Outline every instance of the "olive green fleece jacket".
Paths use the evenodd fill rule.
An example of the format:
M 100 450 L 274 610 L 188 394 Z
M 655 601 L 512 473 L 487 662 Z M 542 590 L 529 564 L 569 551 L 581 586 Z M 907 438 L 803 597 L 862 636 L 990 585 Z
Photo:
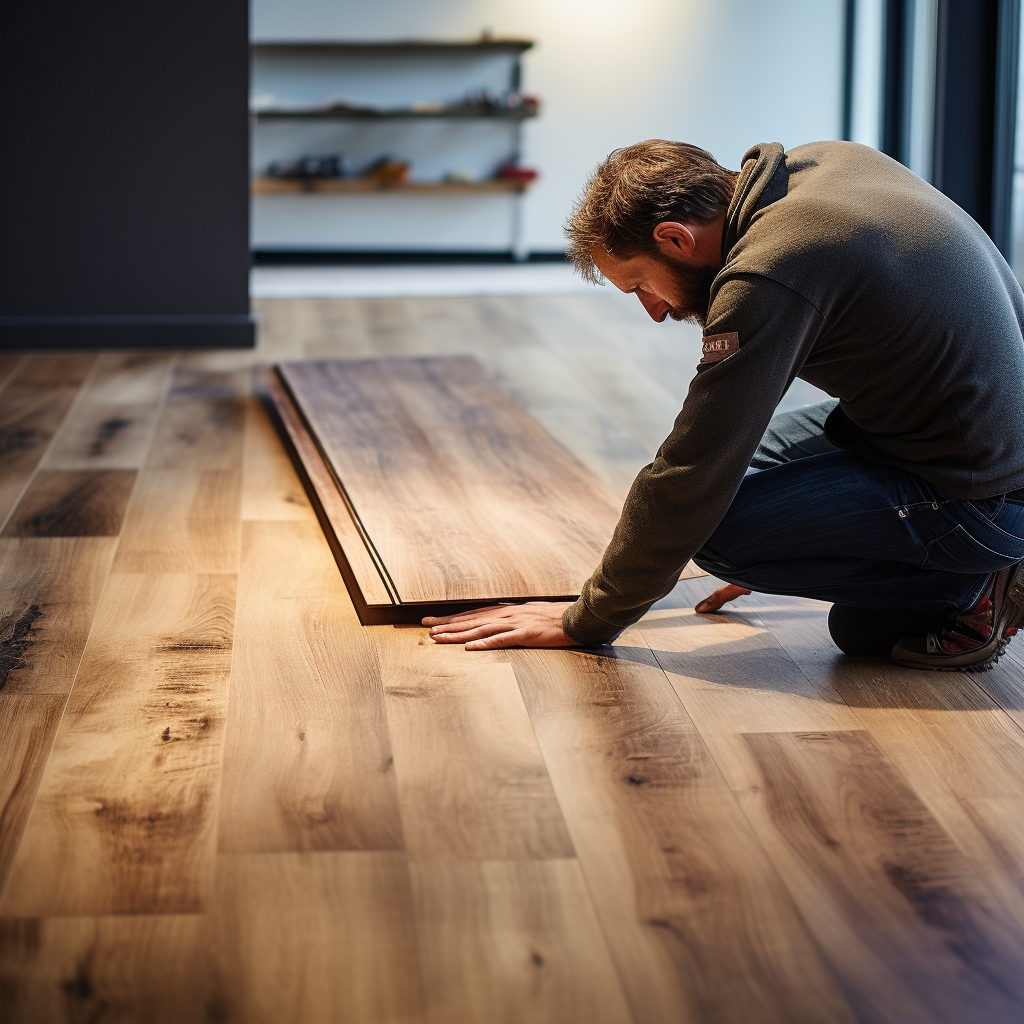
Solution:
M 683 566 L 705 543 L 725 515 L 778 402 L 797 376 L 838 398 L 842 443 L 866 457 L 911 471 L 953 498 L 985 498 L 1024 487 L 1024 294 L 1006 263 L 977 223 L 958 206 L 899 163 L 865 146 L 821 141 L 786 152 L 776 143 L 757 145 L 747 152 L 724 225 L 721 268 L 712 287 L 703 358 L 669 437 L 634 482 L 603 560 L 562 620 L 568 636 L 581 645 L 608 642 L 672 589 Z

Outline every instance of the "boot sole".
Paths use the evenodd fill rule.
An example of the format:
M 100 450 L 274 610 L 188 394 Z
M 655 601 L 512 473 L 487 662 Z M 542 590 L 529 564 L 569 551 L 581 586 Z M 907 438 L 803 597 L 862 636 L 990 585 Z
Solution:
M 937 655 L 919 654 L 909 651 L 897 644 L 893 649 L 891 657 L 894 663 L 902 666 L 937 671 L 955 671 L 978 672 L 991 670 L 1002 656 L 1012 637 L 1005 636 L 1006 629 L 1024 627 L 1024 563 L 1017 563 L 1008 580 L 1000 616 L 994 625 L 993 638 L 977 649 L 957 655 Z

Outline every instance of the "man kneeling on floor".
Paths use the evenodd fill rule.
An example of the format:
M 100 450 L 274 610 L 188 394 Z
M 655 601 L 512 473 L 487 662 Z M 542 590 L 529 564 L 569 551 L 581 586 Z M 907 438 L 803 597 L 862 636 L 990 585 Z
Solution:
M 842 142 L 814 143 L 786 152 L 776 143 L 752 147 L 736 175 L 695 146 L 653 139 L 615 152 L 597 170 L 567 227 L 573 261 L 584 277 L 635 294 L 653 320 L 693 320 L 704 326 L 703 357 L 670 436 L 633 484 L 609 548 L 576 603 L 501 606 L 423 622 L 438 642 L 465 642 L 468 648 L 592 645 L 610 641 L 671 589 L 688 559 L 738 589 L 834 601 L 828 620 L 832 638 L 848 654 L 890 654 L 899 665 L 938 669 L 982 669 L 992 666 L 1024 619 L 1024 294 L 1005 261 L 973 218 L 908 169 L 869 148 Z M 772 418 L 773 411 L 796 376 L 836 398 Z

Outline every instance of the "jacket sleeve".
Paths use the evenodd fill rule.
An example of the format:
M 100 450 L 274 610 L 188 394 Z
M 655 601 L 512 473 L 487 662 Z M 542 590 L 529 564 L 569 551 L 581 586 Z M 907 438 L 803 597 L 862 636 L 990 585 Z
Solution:
M 706 542 L 725 515 L 779 401 L 799 371 L 820 333 L 823 318 L 812 304 L 796 292 L 760 274 L 731 277 L 718 288 L 711 306 L 704 336 L 737 332 L 740 348 L 715 363 L 702 360 L 673 429 L 652 462 L 639 473 L 630 490 L 612 538 L 597 569 L 583 587 L 580 598 L 563 615 L 563 627 L 572 640 L 585 645 L 609 642 L 673 588 L 684 565 Z

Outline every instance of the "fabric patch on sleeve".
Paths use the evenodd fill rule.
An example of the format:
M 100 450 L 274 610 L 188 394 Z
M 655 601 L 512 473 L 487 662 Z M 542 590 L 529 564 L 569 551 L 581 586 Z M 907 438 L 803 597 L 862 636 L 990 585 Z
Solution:
M 703 355 L 700 361 L 701 364 L 708 364 L 720 361 L 737 352 L 740 347 L 739 336 L 737 332 L 731 332 L 703 337 Z

